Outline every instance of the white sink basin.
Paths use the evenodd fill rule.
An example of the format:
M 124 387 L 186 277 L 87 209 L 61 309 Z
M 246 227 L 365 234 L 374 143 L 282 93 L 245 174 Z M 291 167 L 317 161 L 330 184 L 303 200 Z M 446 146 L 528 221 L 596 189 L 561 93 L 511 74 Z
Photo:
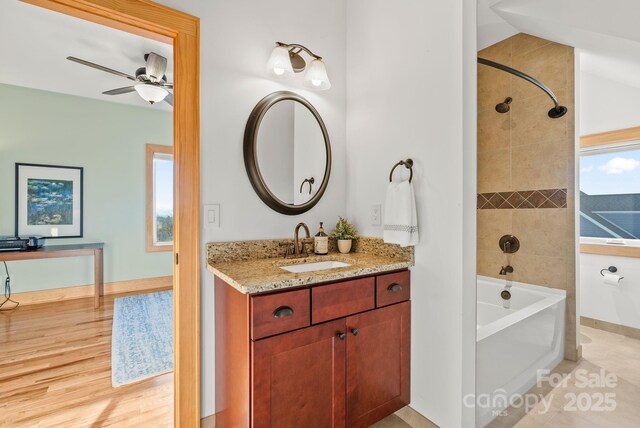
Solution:
M 323 261 L 321 262 L 316 262 L 299 264 L 284 266 L 280 266 L 281 269 L 294 273 L 300 273 L 323 270 L 345 267 L 351 266 L 351 264 L 339 261 Z

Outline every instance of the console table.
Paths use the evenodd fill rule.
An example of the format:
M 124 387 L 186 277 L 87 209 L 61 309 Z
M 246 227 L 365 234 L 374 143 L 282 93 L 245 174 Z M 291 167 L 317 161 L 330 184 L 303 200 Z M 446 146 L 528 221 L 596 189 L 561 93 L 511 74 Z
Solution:
M 45 246 L 36 250 L 24 251 L 20 251 L 0 252 L 0 261 L 14 261 L 57 258 L 85 256 L 94 256 L 94 308 L 100 308 L 100 298 L 104 293 L 103 251 L 104 243 L 86 243 L 84 244 L 57 245 Z

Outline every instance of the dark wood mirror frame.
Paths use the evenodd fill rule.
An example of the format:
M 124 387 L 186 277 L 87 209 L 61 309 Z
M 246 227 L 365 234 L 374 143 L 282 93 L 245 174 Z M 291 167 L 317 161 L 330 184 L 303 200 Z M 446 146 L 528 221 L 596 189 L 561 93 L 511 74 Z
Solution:
M 319 202 L 325 191 L 329 180 L 331 168 L 331 149 L 329 135 L 321 116 L 311 103 L 303 97 L 295 93 L 287 91 L 279 91 L 270 94 L 257 103 L 250 115 L 245 129 L 244 142 L 244 163 L 250 181 L 254 189 L 262 201 L 275 211 L 288 215 L 298 215 L 308 211 Z M 260 125 L 265 115 L 270 108 L 277 103 L 286 100 L 291 100 L 302 104 L 312 113 L 321 129 L 325 144 L 326 161 L 324 175 L 317 193 L 306 203 L 298 205 L 290 204 L 282 201 L 271 192 L 265 182 L 260 172 L 257 157 L 257 138 Z

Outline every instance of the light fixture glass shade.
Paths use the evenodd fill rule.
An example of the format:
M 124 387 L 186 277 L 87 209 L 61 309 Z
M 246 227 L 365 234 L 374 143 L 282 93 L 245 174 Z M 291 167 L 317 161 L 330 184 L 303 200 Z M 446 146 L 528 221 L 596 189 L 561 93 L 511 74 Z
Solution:
M 306 86 L 316 90 L 325 90 L 330 88 L 331 84 L 329 80 L 324 62 L 320 59 L 314 59 L 308 66 L 307 71 L 305 75 L 305 84 Z
M 138 84 L 134 86 L 134 87 L 138 94 L 146 101 L 153 103 L 159 102 L 163 100 L 168 95 L 168 91 L 161 87 L 153 85 L 147 84 Z
M 282 46 L 276 46 L 273 50 L 267 63 L 267 71 L 269 75 L 279 78 L 287 78 L 292 77 L 294 73 L 291 62 L 288 49 Z

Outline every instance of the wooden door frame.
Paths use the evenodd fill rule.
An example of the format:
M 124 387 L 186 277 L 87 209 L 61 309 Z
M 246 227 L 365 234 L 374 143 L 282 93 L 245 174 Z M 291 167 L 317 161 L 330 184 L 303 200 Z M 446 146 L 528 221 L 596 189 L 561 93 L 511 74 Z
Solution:
M 200 168 L 199 147 L 199 18 L 172 9 L 147 0 L 21 0 L 28 3 L 170 44 L 174 47 L 174 280 L 174 423 L 175 427 L 198 427 L 200 422 L 200 279 L 199 254 L 200 250 L 199 227 L 200 202 L 199 197 Z

